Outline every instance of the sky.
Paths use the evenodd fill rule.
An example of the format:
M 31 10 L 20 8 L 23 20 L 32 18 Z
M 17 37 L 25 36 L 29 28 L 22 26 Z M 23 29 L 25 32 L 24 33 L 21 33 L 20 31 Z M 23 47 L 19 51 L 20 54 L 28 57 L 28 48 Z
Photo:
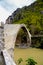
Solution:
M 4 22 L 5 24 L 5 22 L 9 15 L 10 15 L 18 8 L 22 8 L 23 6 L 27 6 L 34 2 L 36 0 L 0 0 L 0 22 Z

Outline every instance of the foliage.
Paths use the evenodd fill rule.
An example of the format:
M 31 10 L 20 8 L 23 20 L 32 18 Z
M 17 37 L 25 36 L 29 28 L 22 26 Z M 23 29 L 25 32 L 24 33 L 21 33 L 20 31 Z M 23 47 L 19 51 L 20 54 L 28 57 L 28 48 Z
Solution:
M 43 37 L 36 37 L 38 38 L 35 37 L 33 38 L 32 39 L 32 47 L 40 48 L 43 49 Z
M 40 47 L 42 50 L 43 48 L 43 39 L 42 37 L 40 44 L 39 48 Z
M 12 13 L 11 17 L 13 17 L 13 19 L 11 23 L 14 24 L 24 24 L 22 23 L 26 24 L 26 25 L 29 30 L 32 36 L 33 35 L 43 35 L 43 0 L 36 0 L 35 2 L 28 6 L 24 6 L 23 8 L 19 8 L 15 11 L 13 12 L 15 13 Z M 42 43 L 43 45 L 43 43 L 38 40 L 37 44 L 34 46 L 39 47 L 41 46 L 39 45 L 43 46 Z M 37 40 L 35 39 L 34 39 L 35 41 Z M 22 33 L 21 35 L 23 36 Z M 33 40 L 33 42 L 34 42 L 34 41 Z
M 26 60 L 27 64 L 25 65 L 34 65 L 38 63 L 33 60 L 34 59 L 29 58 Z
M 25 61 L 27 62 L 26 65 L 34 65 L 38 63 L 31 58 L 29 58 Z M 23 60 L 24 59 L 20 58 L 18 60 L 18 65 L 20 65 Z
M 38 2 L 40 2 L 38 1 L 43 2 L 43 0 L 37 0 Z
M 26 6 L 20 9 L 17 9 L 16 12 L 13 13 L 14 14 L 15 13 L 15 17 L 13 14 L 14 18 L 12 23 L 15 24 L 22 24 L 22 23 L 26 24 L 27 27 L 30 31 L 32 35 L 36 34 L 40 34 L 40 30 L 41 32 L 43 29 L 43 2 L 40 2 L 43 0 L 37 0 L 37 1 L 30 5 L 31 6 Z M 18 13 L 18 11 L 19 11 L 19 12 Z
M 23 23 L 26 24 L 27 27 L 33 36 L 34 34 L 40 34 L 40 31 L 42 31 L 43 30 L 43 0 L 36 0 L 35 2 L 28 6 L 25 6 L 23 8 L 19 8 L 16 11 L 14 11 L 11 16 L 9 16 L 7 20 L 8 20 L 8 23 L 9 23 L 9 20 L 8 19 L 10 18 L 11 21 L 10 22 L 14 24 L 22 24 Z M 13 17 L 13 18 L 12 18 Z M 12 21 L 12 22 L 11 22 Z
M 24 43 L 22 42 L 26 43 L 27 41 L 26 42 L 27 38 L 27 34 L 25 30 L 21 29 L 20 30 L 18 34 L 18 37 L 22 38 L 21 39 L 21 43 Z
M 18 65 L 21 64 L 21 63 L 23 60 L 24 59 L 20 58 L 18 60 Z

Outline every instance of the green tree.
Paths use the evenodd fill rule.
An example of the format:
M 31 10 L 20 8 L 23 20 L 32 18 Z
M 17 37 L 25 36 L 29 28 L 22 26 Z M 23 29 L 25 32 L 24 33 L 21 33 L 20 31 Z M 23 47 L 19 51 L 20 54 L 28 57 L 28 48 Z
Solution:
M 39 2 L 43 2 L 43 0 L 36 0 Z

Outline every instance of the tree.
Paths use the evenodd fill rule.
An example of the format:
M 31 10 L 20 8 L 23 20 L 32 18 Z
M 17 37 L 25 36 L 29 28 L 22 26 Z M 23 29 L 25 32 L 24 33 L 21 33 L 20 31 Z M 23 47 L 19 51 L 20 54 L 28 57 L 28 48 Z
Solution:
M 39 2 L 43 2 L 43 0 L 36 0 Z

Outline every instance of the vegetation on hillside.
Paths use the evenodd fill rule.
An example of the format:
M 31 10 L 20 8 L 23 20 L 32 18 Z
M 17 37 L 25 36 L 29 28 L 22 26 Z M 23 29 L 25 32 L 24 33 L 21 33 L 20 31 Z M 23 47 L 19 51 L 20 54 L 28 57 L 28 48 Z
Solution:
M 26 6 L 20 9 L 19 7 L 13 14 L 14 18 L 12 23 L 15 24 L 13 23 L 18 24 L 24 23 L 25 24 L 26 24 L 27 27 L 30 31 L 32 35 L 36 34 L 34 35 L 39 34 L 43 34 L 43 4 L 42 0 L 39 0 L 35 2 L 29 6 Z
M 43 35 L 43 0 L 37 0 L 37 1 L 30 5 L 31 6 L 26 6 L 20 9 L 19 8 L 12 14 L 16 14 L 14 15 L 14 19 L 12 23 L 15 24 L 13 23 L 18 24 L 22 24 L 22 23 L 26 24 L 27 27 L 32 35 Z M 43 37 L 39 38 L 41 37 L 32 39 L 32 46 L 34 47 L 38 47 L 43 48 Z
M 10 23 L 12 23 L 12 24 L 23 24 L 23 23 L 26 24 L 27 27 L 29 30 L 30 31 L 31 35 L 43 35 L 43 0 L 37 0 L 37 1 L 35 1 L 35 2 L 28 6 L 26 6 L 22 8 L 18 8 L 17 10 L 13 12 L 11 16 L 9 16 L 9 18 L 7 20 L 10 18 Z M 36 42 L 37 44 L 35 45 L 35 47 L 42 47 L 43 48 L 43 39 L 42 39 L 43 37 L 39 38 L 36 40 L 36 38 L 34 38 L 35 41 L 33 41 L 34 43 Z M 9 22 L 8 22 L 9 23 Z M 38 40 L 38 41 L 37 40 Z M 37 41 L 37 42 L 36 41 Z

